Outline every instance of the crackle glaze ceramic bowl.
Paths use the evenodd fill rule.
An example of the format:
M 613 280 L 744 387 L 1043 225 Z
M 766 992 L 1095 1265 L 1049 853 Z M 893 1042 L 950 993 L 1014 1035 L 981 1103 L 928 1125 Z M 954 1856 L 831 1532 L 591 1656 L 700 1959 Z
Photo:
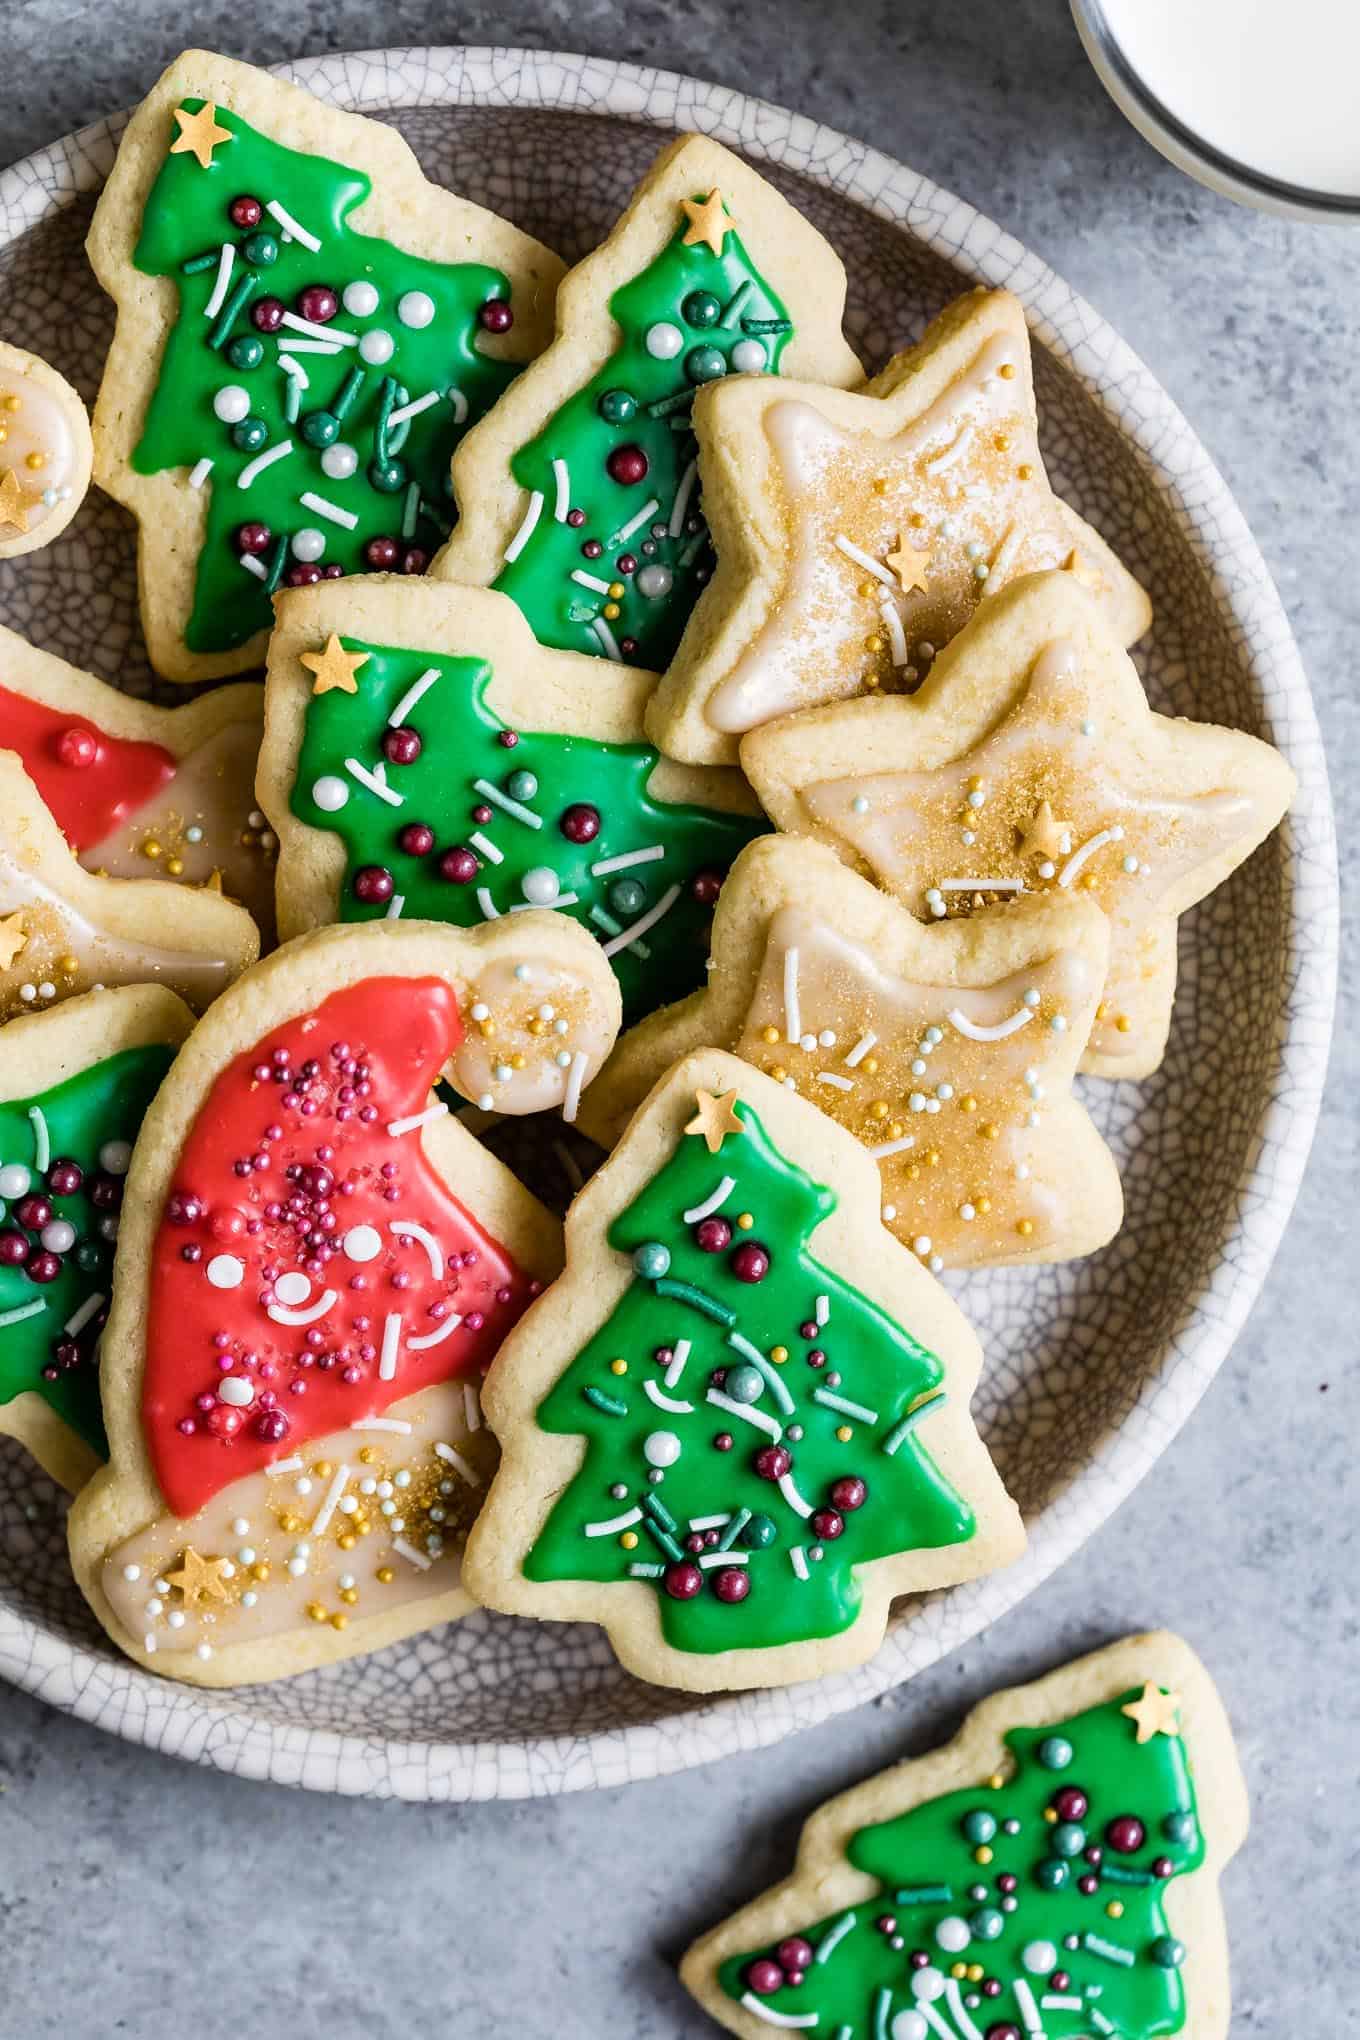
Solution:
M 1112 541 L 1153 594 L 1158 620 L 1140 658 L 1155 707 L 1255 730 L 1286 749 L 1302 783 L 1291 822 L 1181 927 L 1181 984 L 1168 1060 L 1150 1083 L 1085 1087 L 1125 1177 L 1127 1224 L 1110 1249 L 1073 1266 L 976 1274 L 953 1284 L 989 1355 L 977 1405 L 982 1426 L 1030 1527 L 1029 1555 L 1008 1572 L 899 1608 L 880 1655 L 860 1670 L 812 1685 L 705 1700 L 669 1694 L 625 1677 L 597 1631 L 483 1615 L 373 1656 L 264 1688 L 216 1694 L 179 1688 L 119 1660 L 86 1612 L 67 1571 L 61 1500 L 7 1441 L 0 1459 L 0 1673 L 57 1705 L 126 1737 L 233 1772 L 321 1790 L 433 1800 L 540 1794 L 640 1779 L 774 1741 L 871 1698 L 953 1649 L 1030 1592 L 1086 1539 L 1166 1449 L 1224 1358 L 1259 1290 L 1294 1197 L 1314 1126 L 1330 1026 L 1336 942 L 1335 866 L 1324 767 L 1309 694 L 1280 604 L 1240 514 L 1196 437 L 1151 376 L 1096 313 L 1004 231 L 909 169 L 802 116 L 685 78 L 577 56 L 448 48 L 324 57 L 291 74 L 320 95 L 396 123 L 432 176 L 501 211 L 575 260 L 605 233 L 655 149 L 678 129 L 703 129 L 751 157 L 835 243 L 847 263 L 851 338 L 875 368 L 953 294 L 979 281 L 1017 290 L 1032 318 L 1045 450 L 1056 485 Z M 83 260 L 82 239 L 122 123 L 117 118 L 57 143 L 0 176 L 0 321 L 7 339 L 39 350 L 92 398 L 113 319 Z M 136 617 L 131 524 L 97 492 L 57 545 L 0 567 L 0 618 L 49 648 L 138 690 L 149 686 Z

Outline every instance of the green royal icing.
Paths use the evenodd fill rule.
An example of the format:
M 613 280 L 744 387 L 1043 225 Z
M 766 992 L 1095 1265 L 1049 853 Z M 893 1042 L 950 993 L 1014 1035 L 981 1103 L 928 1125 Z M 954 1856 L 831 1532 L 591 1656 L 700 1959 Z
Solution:
M 769 826 L 762 818 L 652 800 L 645 790 L 658 754 L 644 744 L 615 744 L 550 732 L 521 732 L 513 749 L 498 741 L 504 726 L 484 704 L 491 668 L 472 658 L 439 658 L 345 638 L 347 650 L 368 652 L 353 696 L 336 689 L 309 701 L 290 810 L 301 822 L 340 834 L 348 856 L 339 912 L 342 921 L 383 919 L 389 904 L 360 902 L 352 889 L 356 870 L 378 865 L 390 872 L 405 915 L 471 926 L 528 900 L 523 881 L 529 872 L 550 873 L 561 896 L 576 895 L 566 910 L 606 943 L 680 889 L 653 933 L 614 955 L 627 1024 L 703 983 L 712 905 L 694 897 L 691 884 L 702 871 L 722 874 L 745 843 Z M 424 739 L 420 757 L 411 765 L 385 763 L 388 788 L 403 798 L 397 809 L 347 772 L 346 758 L 372 769 L 384 764 L 381 740 L 393 711 L 415 682 L 433 670 L 440 678 L 404 716 Z M 598 835 L 583 846 L 569 841 L 558 824 L 568 807 L 586 802 L 602 817 Z M 464 885 L 441 876 L 439 855 L 458 845 L 471 846 L 482 868 Z M 399 846 L 400 833 L 412 821 L 432 828 L 436 846 L 427 856 L 410 855 Z M 666 855 L 613 873 L 594 873 L 594 865 L 659 845 Z M 489 798 L 474 784 L 479 778 L 540 822 L 538 827 Z M 339 810 L 319 805 L 315 791 L 323 780 L 323 795 L 345 801 Z M 500 863 L 469 841 L 475 834 L 500 853 Z M 492 820 L 477 825 L 471 810 L 490 806 Z
M 972 2040 L 976 2034 L 1043 2032 L 1051 2040 L 1112 2036 L 1132 2040 L 1179 2032 L 1185 2022 L 1185 1993 L 1178 1966 L 1184 1951 L 1168 1930 L 1163 1901 L 1167 1877 L 1197 1870 L 1205 1858 L 1186 1753 L 1180 1736 L 1158 1733 L 1140 1746 L 1134 1722 L 1120 1711 L 1136 1691 L 1049 1727 L 1013 1729 L 1004 1737 L 1017 1769 L 998 1789 L 985 1782 L 924 1803 L 898 1818 L 858 1831 L 846 1852 L 851 1865 L 879 1881 L 878 1894 L 791 1934 L 814 1949 L 802 1983 L 759 1994 L 752 1990 L 752 1964 L 772 1960 L 788 1974 L 789 1943 L 743 1954 L 720 1966 L 720 1987 L 774 2026 L 803 2028 L 827 2040 Z M 1146 1838 L 1131 1852 L 1110 1846 L 1109 1824 L 1130 1814 L 1142 1823 Z M 1057 1794 L 1075 1786 L 1089 1801 L 1079 1820 L 1052 1819 Z M 982 1977 L 954 1976 L 959 1965 L 981 1965 Z M 928 1968 L 913 1969 L 912 1955 L 928 1953 Z M 1097 1879 L 1087 1894 L 1077 1884 L 1082 1875 Z M 1094 1867 L 1084 1853 L 1089 1846 L 1101 1852 Z
M 700 509 L 690 406 L 697 387 L 730 371 L 776 370 L 791 329 L 786 310 L 755 268 L 735 231 L 727 232 L 722 257 L 703 244 L 684 246 L 682 230 L 650 265 L 612 295 L 609 308 L 621 330 L 619 345 L 604 366 L 561 407 L 543 433 L 520 449 L 510 463 L 515 479 L 539 505 L 537 520 L 521 551 L 504 565 L 493 586 L 513 597 L 541 643 L 611 657 L 611 642 L 631 662 L 660 672 L 669 665 L 697 596 L 712 570 L 712 548 Z M 611 477 L 607 458 L 623 448 L 641 448 L 648 467 L 642 480 L 626 484 Z M 624 591 L 615 597 L 582 582 L 581 575 Z M 577 528 L 564 521 L 568 506 L 585 514 Z M 588 541 L 604 548 L 595 559 L 582 553 Z M 631 556 L 637 563 L 633 572 L 619 570 L 619 560 Z
M 744 1134 L 726 1137 L 718 1154 L 691 1135 L 609 1229 L 609 1244 L 647 1267 L 666 1265 L 659 1282 L 639 1273 L 611 1315 L 542 1401 L 536 1417 L 543 1430 L 586 1437 L 586 1457 L 524 1559 L 524 1573 L 533 1580 L 648 1578 L 657 1591 L 665 1640 L 676 1649 L 705 1653 L 776 1646 L 836 1634 L 854 1622 L 862 1599 L 854 1568 L 897 1552 L 961 1543 L 975 1532 L 973 1512 L 940 1475 L 915 1428 L 902 1421 L 940 1386 L 940 1361 L 868 1300 L 805 1252 L 804 1241 L 835 1207 L 836 1197 L 777 1152 L 752 1109 L 741 1106 Z M 750 1347 L 761 1356 L 759 1395 L 744 1407 L 783 1435 L 798 1495 L 816 1511 L 829 1507 L 834 1482 L 855 1475 L 867 1485 L 863 1506 L 843 1510 L 844 1534 L 824 1541 L 779 1486 L 756 1471 L 757 1454 L 773 1442 L 767 1429 L 707 1399 L 718 1369 L 739 1394 L 753 1389 Z M 735 1605 L 718 1598 L 719 1567 L 704 1568 L 704 1589 L 691 1599 L 675 1599 L 662 1578 L 633 1572 L 690 1558 L 681 1548 L 695 1518 L 719 1517 L 738 1559 L 744 1556 L 750 1594 Z M 735 1180 L 718 1213 L 733 1225 L 729 1249 L 706 1253 L 681 1214 L 707 1203 L 726 1175 Z M 771 1255 L 769 1271 L 758 1284 L 737 1279 L 730 1257 L 743 1242 L 760 1242 Z M 619 1518 L 636 1508 L 642 1520 L 607 1534 L 587 1535 L 586 1525 Z M 653 1483 L 658 1436 L 680 1447 Z M 689 1357 L 668 1375 L 657 1349 L 679 1350 L 688 1341 Z M 862 1406 L 855 1416 L 817 1399 L 818 1390 Z M 816 1319 L 818 1297 L 825 1298 L 825 1323 L 813 1338 L 799 1329 Z M 648 1387 L 684 1405 L 673 1411 L 654 1401 Z M 781 1366 L 767 1357 L 781 1345 L 789 1356 Z M 713 1443 L 724 1432 L 735 1441 L 728 1452 Z M 815 1349 L 827 1356 L 822 1368 L 807 1361 Z M 631 1552 L 619 1540 L 630 1532 L 639 1540 Z M 748 1231 L 735 1223 L 742 1212 L 755 1221 Z
M 26 1193 L 41 1195 L 51 1206 L 54 1219 L 74 1226 L 76 1239 L 60 1253 L 61 1271 L 51 1283 L 34 1283 L 23 1268 L 0 1264 L 0 1404 L 29 1391 L 37 1391 L 67 1425 L 103 1457 L 106 1453 L 94 1349 L 105 1317 L 102 1305 L 79 1322 L 92 1297 L 108 1298 L 115 1246 L 101 1229 L 105 1221 L 115 1231 L 116 1203 L 96 1205 L 89 1190 L 103 1174 L 100 1151 L 110 1141 L 131 1142 L 175 1052 L 159 1043 L 122 1051 L 34 1097 L 0 1103 L 0 1189 L 17 1192 L 0 1200 L 3 1233 L 22 1232 L 35 1254 L 43 1250 L 39 1234 L 20 1227 L 15 1207 Z M 84 1182 L 72 1195 L 53 1195 L 41 1164 L 44 1136 L 50 1161 L 73 1160 L 81 1167 Z M 71 1367 L 57 1361 L 56 1346 L 73 1339 L 80 1355 Z M 9 1178 L 14 1169 L 27 1174 L 30 1183 L 22 1193 Z M 57 1368 L 56 1379 L 44 1378 L 47 1367 Z
M 384 536 L 431 553 L 450 529 L 449 460 L 462 431 L 486 411 L 518 371 L 477 352 L 478 309 L 487 299 L 509 297 L 507 278 L 486 265 L 431 263 L 345 224 L 372 189 L 363 173 L 276 143 L 219 107 L 217 121 L 233 133 L 204 170 L 190 153 L 167 155 L 148 198 L 134 261 L 142 272 L 175 278 L 180 316 L 169 333 L 133 466 L 143 475 L 213 461 L 206 485 L 207 522 L 185 641 L 194 652 L 216 652 L 237 646 L 272 623 L 270 588 L 295 560 L 291 543 L 304 531 L 324 537 L 323 563 L 360 571 L 367 542 Z M 265 334 L 252 323 L 251 306 L 271 296 L 295 313 L 298 293 L 321 283 L 342 299 L 328 330 L 359 336 L 332 354 L 308 351 L 308 336 L 286 326 Z M 235 227 L 228 208 L 241 195 L 278 203 L 322 245 L 317 253 L 290 239 L 267 209 L 256 230 Z M 243 566 L 234 533 L 246 522 L 264 523 L 272 538 L 258 558 L 264 579 Z M 334 444 L 353 449 L 358 463 L 350 478 L 329 473 L 322 440 L 340 411 Z M 227 388 L 246 392 L 249 416 L 236 426 L 216 416 L 213 400 Z M 206 316 L 224 243 L 236 249 L 224 302 L 216 318 Z M 423 327 L 401 316 L 406 293 L 423 293 L 436 309 Z M 289 442 L 293 449 L 242 487 L 239 480 L 260 452 Z M 354 284 L 373 286 L 378 302 L 367 314 L 344 305 L 343 291 Z M 384 427 L 388 414 L 435 392 L 439 400 L 405 423 Z M 300 501 L 310 491 L 355 520 L 351 527 Z M 363 347 L 381 352 L 381 334 L 394 344 L 389 360 L 366 361 Z M 305 390 L 279 361 L 288 353 L 309 380 Z M 262 236 L 276 252 L 271 264 L 251 260 Z

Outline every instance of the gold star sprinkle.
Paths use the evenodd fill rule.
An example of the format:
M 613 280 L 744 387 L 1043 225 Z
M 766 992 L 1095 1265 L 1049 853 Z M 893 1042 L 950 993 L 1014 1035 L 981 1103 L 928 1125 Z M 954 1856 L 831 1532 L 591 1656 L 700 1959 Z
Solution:
M 1123 1706 L 1120 1713 L 1134 1720 L 1137 1726 L 1136 1740 L 1139 1745 L 1148 1742 L 1157 1734 L 1175 1735 L 1179 1733 L 1178 1710 L 1181 1704 L 1181 1695 L 1175 1692 L 1165 1693 L 1148 1681 L 1138 1699 Z
M 929 586 L 925 571 L 929 563 L 930 555 L 915 550 L 899 535 L 896 549 L 888 553 L 886 564 L 896 572 L 902 593 L 910 593 L 916 590 L 925 591 Z
M 233 139 L 232 133 L 217 123 L 217 106 L 209 100 L 194 114 L 181 107 L 173 110 L 180 131 L 171 144 L 170 154 L 192 153 L 202 169 L 212 167 L 214 147 Z
M 687 199 L 681 201 L 688 223 L 682 245 L 707 245 L 716 256 L 723 255 L 725 234 L 734 230 L 735 224 L 725 212 L 721 192 L 717 187 L 702 201 Z
M 305 652 L 300 655 L 300 663 L 314 675 L 312 691 L 314 697 L 338 689 L 348 694 L 357 694 L 358 684 L 354 674 L 371 656 L 368 652 L 350 653 L 345 651 L 338 636 L 332 631 L 323 652 Z
M 201 889 L 219 894 L 223 894 L 223 876 L 220 868 L 215 867 L 206 880 L 202 882 Z
M 696 1092 L 695 1101 L 698 1109 L 695 1117 L 683 1129 L 687 1135 L 701 1135 L 705 1140 L 709 1153 L 720 1152 L 725 1137 L 730 1134 L 743 1134 L 744 1126 L 735 1109 L 738 1093 L 735 1089 L 719 1096 L 702 1091 Z
M 13 469 L 6 468 L 0 475 L 0 528 L 10 524 L 21 533 L 28 531 L 28 518 L 34 499 L 24 492 Z
M 22 912 L 16 912 L 0 921 L 0 970 L 8 970 L 26 944 L 27 935 L 22 926 L 23 918 Z
M 1025 858 L 1038 857 L 1049 859 L 1061 854 L 1063 842 L 1068 839 L 1070 832 L 1068 824 L 1055 819 L 1050 802 L 1046 798 L 1039 806 L 1023 836 L 1021 853 Z
M 186 1546 L 183 1552 L 180 1570 L 165 1575 L 169 1585 L 180 1590 L 186 1607 L 196 1609 L 204 1599 L 223 1601 L 227 1598 L 227 1588 L 220 1571 L 225 1561 L 218 1559 L 206 1559 L 196 1552 L 192 1546 Z
M 1087 565 L 1084 555 L 1079 549 L 1073 548 L 1065 561 L 1063 570 L 1073 575 L 1075 579 L 1094 594 L 1101 592 L 1107 585 L 1105 577 L 1097 567 Z

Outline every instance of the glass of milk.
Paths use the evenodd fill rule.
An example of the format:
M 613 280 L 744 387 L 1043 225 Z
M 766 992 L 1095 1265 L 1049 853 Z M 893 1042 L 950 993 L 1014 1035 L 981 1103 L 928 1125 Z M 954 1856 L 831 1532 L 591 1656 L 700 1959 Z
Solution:
M 1360 220 L 1360 0 L 1070 0 L 1083 46 L 1108 92 L 1139 131 L 1169 159 L 1208 186 L 1257 208 L 1314 220 Z

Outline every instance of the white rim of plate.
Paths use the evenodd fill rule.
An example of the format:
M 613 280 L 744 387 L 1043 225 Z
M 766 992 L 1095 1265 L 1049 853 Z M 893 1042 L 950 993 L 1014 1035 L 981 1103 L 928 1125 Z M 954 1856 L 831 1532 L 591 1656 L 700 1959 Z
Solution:
M 1335 835 L 1321 737 L 1301 660 L 1266 565 L 1225 482 L 1179 410 L 1139 358 L 1092 308 L 1023 245 L 975 209 L 883 153 L 793 111 L 708 82 L 590 56 L 494 47 L 405 48 L 333 54 L 275 68 L 324 99 L 374 115 L 429 105 L 589 113 L 662 128 L 703 131 L 757 161 L 810 176 L 913 235 L 974 281 L 1017 293 L 1038 341 L 1066 366 L 1138 454 L 1230 616 L 1267 714 L 1299 777 L 1298 797 L 1281 833 L 1288 909 L 1287 1006 L 1279 1017 L 1271 1095 L 1211 1274 L 1168 1335 L 1161 1374 L 1146 1385 L 1160 1416 L 1157 1445 L 1115 1428 L 1069 1484 L 1029 1521 L 1029 1550 L 1015 1567 L 934 1597 L 939 1622 L 891 1631 L 877 1657 L 855 1671 L 789 1689 L 716 1697 L 685 1714 L 583 1736 L 529 1738 L 510 1743 L 399 1742 L 259 1721 L 216 1694 L 172 1686 L 132 1665 L 115 1666 L 0 1607 L 0 1674 L 59 1708 L 131 1740 L 240 1776 L 348 1795 L 439 1802 L 528 1797 L 639 1781 L 766 1746 L 870 1700 L 953 1651 L 1024 1599 L 1079 1547 L 1132 1491 L 1191 1413 L 1227 1355 L 1263 1283 L 1296 1198 L 1319 1112 L 1335 997 L 1339 912 Z M 55 142 L 0 174 L 0 246 L 53 215 L 107 175 L 126 116 L 114 116 Z M 126 1698 L 110 1721 L 114 1683 L 122 1680 Z

